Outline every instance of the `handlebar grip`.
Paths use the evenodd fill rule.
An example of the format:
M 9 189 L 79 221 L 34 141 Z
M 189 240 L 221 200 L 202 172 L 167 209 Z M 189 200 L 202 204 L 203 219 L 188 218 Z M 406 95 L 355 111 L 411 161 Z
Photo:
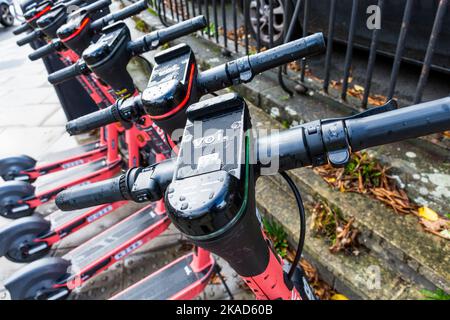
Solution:
M 79 63 L 75 63 L 65 68 L 59 70 L 53 73 L 49 74 L 48 79 L 48 81 L 52 84 L 57 84 L 71 79 L 82 74 L 83 74 L 84 68 L 80 67 Z
M 16 43 L 18 46 L 22 46 L 31 42 L 37 39 L 41 36 L 41 31 L 38 29 L 36 29 L 28 34 L 22 38 L 16 41 Z
M 374 146 L 382 145 L 395 142 L 450 130 L 450 97 L 446 97 L 441 99 L 398 109 L 366 117 L 347 120 L 345 122 L 352 151 L 357 151 Z
M 205 28 L 207 24 L 206 19 L 203 15 L 201 15 L 174 25 L 157 31 L 159 36 L 159 41 L 161 44 L 166 43 L 173 40 L 183 36 L 188 35 L 192 33 L 201 29 Z
M 18 27 L 13 30 L 13 34 L 16 35 L 18 35 L 22 33 L 28 31 L 26 30 L 31 30 L 31 26 L 29 26 L 26 22 L 24 23 L 23 23 Z
M 83 133 L 118 121 L 115 117 L 113 111 L 113 106 L 107 108 L 99 110 L 76 119 L 69 121 L 66 125 L 66 130 L 70 135 L 74 135 Z
M 57 195 L 55 202 L 58 208 L 64 211 L 80 209 L 122 200 L 126 200 L 122 195 L 120 188 L 120 179 L 125 176 L 122 175 L 111 179 L 91 184 L 71 188 L 64 190 Z
M 130 41 L 128 45 L 128 50 L 134 55 L 140 54 L 148 51 L 156 49 L 160 45 L 166 43 L 182 36 L 184 36 L 201 29 L 206 26 L 206 20 L 204 16 L 198 16 L 193 18 L 163 29 L 156 31 L 151 32 L 151 33 L 140 38 L 134 41 Z
M 117 21 L 122 20 L 137 14 L 144 10 L 148 8 L 147 0 L 141 0 L 116 12 L 112 14 L 114 22 L 115 21 Z
M 111 0 L 98 0 L 84 7 L 82 7 L 82 10 L 86 12 L 92 12 L 100 10 L 111 5 Z
M 116 12 L 107 15 L 99 19 L 94 21 L 91 25 L 91 30 L 98 31 L 107 25 L 111 22 L 119 21 L 130 17 L 139 13 L 144 10 L 148 8 L 147 0 L 141 0 Z
M 324 37 L 322 33 L 317 33 L 306 37 L 292 41 L 266 51 L 249 56 L 245 56 L 210 69 L 200 73 L 198 77 L 199 88 L 203 93 L 214 92 L 227 87 L 241 83 L 246 83 L 252 80 L 258 74 L 269 69 L 274 68 L 307 56 L 318 54 L 324 51 L 325 47 Z
M 58 46 L 57 42 L 53 41 L 52 42 L 37 49 L 28 55 L 28 58 L 32 61 L 34 61 L 42 58 L 56 51 Z
M 253 73 L 258 74 L 262 72 L 308 56 L 310 56 L 322 53 L 325 49 L 325 41 L 322 33 L 316 33 L 309 36 L 292 41 L 260 53 L 249 56 L 249 62 Z

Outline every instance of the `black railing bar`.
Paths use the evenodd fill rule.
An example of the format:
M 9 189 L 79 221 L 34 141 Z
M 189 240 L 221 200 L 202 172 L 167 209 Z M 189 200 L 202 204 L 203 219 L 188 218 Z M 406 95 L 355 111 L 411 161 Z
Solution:
M 178 0 L 176 0 L 174 1 L 175 5 L 175 10 L 177 21 L 178 22 L 180 22 L 180 18 L 178 4 Z
M 261 50 L 261 32 L 260 27 L 261 29 L 261 23 L 260 18 L 261 20 L 261 14 L 260 9 L 261 11 L 261 5 L 260 1 L 256 1 L 256 13 L 257 25 L 256 23 L 257 29 L 256 35 L 257 49 L 258 54 Z
M 372 36 L 369 56 L 367 69 L 366 74 L 364 87 L 364 91 L 362 103 L 362 107 L 366 108 L 370 92 L 372 78 L 373 76 L 373 72 L 376 59 L 376 52 L 378 44 L 379 39 L 379 35 L 381 31 L 381 26 L 380 29 L 376 28 L 373 31 Z M 378 0 L 378 9 L 380 13 L 380 17 L 381 25 L 383 22 L 383 14 L 384 0 Z
M 165 20 L 167 24 L 167 17 L 166 6 L 164 2 L 164 0 L 159 0 L 159 4 L 160 8 L 162 5 L 162 13 L 164 16 L 164 22 Z
M 286 43 L 290 41 L 292 37 L 292 35 L 296 26 L 301 9 L 301 0 L 298 0 L 295 6 L 294 12 L 290 23 L 287 31 L 284 35 L 283 43 Z M 282 89 L 292 97 L 294 93 L 293 92 L 293 91 L 288 88 L 284 82 L 283 73 L 283 67 L 279 67 L 278 72 L 278 82 Z M 285 17 L 287 13 L 285 10 Z
M 304 4 L 304 8 L 303 27 L 302 25 L 303 32 L 302 36 L 305 37 L 307 36 L 307 31 L 309 19 L 309 10 L 310 4 L 309 0 L 305 0 Z M 301 59 L 301 73 L 300 78 L 301 82 L 304 82 L 306 69 L 306 58 L 302 58 L 304 59 Z
M 207 27 L 208 39 L 212 38 L 211 37 L 210 16 L 210 7 L 209 0 L 204 0 L 205 8 L 206 17 L 207 21 Z
M 237 6 L 236 0 L 232 0 L 233 14 L 233 20 L 234 38 L 234 42 L 235 52 L 238 53 L 238 39 L 237 20 L 237 11 L 236 4 Z
M 217 43 L 219 43 L 218 24 L 218 20 L 217 5 L 217 0 L 213 0 L 213 10 L 214 28 L 214 34 L 216 42 Z
M 209 23 L 210 25 L 209 16 L 209 11 L 208 7 L 209 5 L 208 0 L 197 0 L 198 8 L 199 15 L 202 15 L 203 10 L 202 8 L 204 1 L 206 1 L 205 6 L 205 12 L 208 14 L 206 15 L 207 21 L 207 28 L 208 38 L 210 38 L 210 30 Z M 203 37 L 204 33 L 203 29 L 202 28 L 201 33 Z
M 444 18 L 446 12 L 448 0 L 440 0 L 434 22 L 431 34 L 427 48 L 421 73 L 416 90 L 414 101 L 414 104 L 417 104 L 421 102 L 423 94 L 428 78 L 434 52 L 439 34 L 443 24 Z
M 196 16 L 195 1 L 193 0 L 191 0 L 191 6 L 192 16 L 194 17 Z
M 249 55 L 249 48 L 248 27 L 248 20 L 250 19 L 244 19 L 244 28 L 245 46 L 245 54 L 248 55 Z M 244 2 L 244 17 L 247 17 L 249 13 L 248 10 L 249 9 L 247 5 L 246 6 Z M 245 0 L 244 1 L 245 3 Z
M 353 0 L 351 15 L 350 27 L 349 34 L 347 42 L 347 47 L 345 61 L 344 71 L 344 75 L 342 87 L 341 98 L 346 101 L 348 85 L 348 81 L 350 74 L 350 69 L 352 61 L 353 47 L 354 35 L 356 27 L 356 23 L 358 6 L 358 0 Z
M 172 0 L 169 0 L 169 7 L 171 11 L 172 20 L 175 21 L 174 7 L 173 6 Z
M 180 5 L 181 17 L 182 21 L 186 19 L 185 13 L 184 8 L 185 10 L 184 3 L 183 4 L 184 0 L 179 0 L 181 1 Z
M 222 28 L 223 34 L 224 48 L 228 50 L 227 27 L 226 11 L 225 6 L 225 0 L 221 0 L 222 19 Z
M 272 48 L 273 48 L 274 44 L 274 19 L 273 4 L 273 0 L 269 0 L 269 47 Z
M 331 67 L 331 63 L 333 47 L 334 32 L 335 28 L 336 6 L 336 0 L 331 0 L 330 4 L 329 21 L 328 27 L 327 44 L 325 62 L 325 73 L 323 87 L 324 92 L 328 93 L 329 84 L 330 80 Z
M 400 33 L 398 39 L 393 65 L 391 72 L 390 80 L 389 89 L 387 96 L 387 101 L 393 98 L 400 68 L 400 66 L 405 46 L 406 38 L 410 22 L 411 14 L 414 0 L 407 0 L 404 11 Z

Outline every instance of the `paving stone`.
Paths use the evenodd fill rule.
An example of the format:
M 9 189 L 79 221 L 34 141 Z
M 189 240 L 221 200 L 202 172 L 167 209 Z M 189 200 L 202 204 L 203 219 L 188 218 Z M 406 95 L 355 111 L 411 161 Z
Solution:
M 45 127 L 51 126 L 65 126 L 67 122 L 67 119 L 65 114 L 61 107 L 59 108 L 42 123 L 42 126 L 47 126 Z
M 26 154 L 35 158 L 39 159 L 39 157 L 47 152 L 50 145 L 58 139 L 65 131 L 65 127 L 13 127 L 9 128 L 5 128 L 0 134 L 0 157 L 21 154 Z
M 18 105 L 5 108 L 1 111 L 2 116 L 0 119 L 0 126 L 8 127 L 17 126 L 19 127 L 24 126 L 28 127 L 39 126 L 43 123 L 56 112 L 60 108 L 60 104 L 27 104 L 25 105 Z

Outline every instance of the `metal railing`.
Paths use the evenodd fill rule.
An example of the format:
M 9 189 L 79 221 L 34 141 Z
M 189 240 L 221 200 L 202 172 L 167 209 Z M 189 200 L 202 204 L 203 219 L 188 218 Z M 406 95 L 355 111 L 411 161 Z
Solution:
M 206 15 L 207 26 L 201 33 L 205 38 L 215 42 L 223 48 L 222 52 L 226 55 L 232 52 L 250 54 L 276 46 L 275 35 L 276 14 L 279 14 L 279 0 L 149 0 L 150 5 L 158 12 L 163 23 L 167 24 L 184 20 L 200 14 Z M 432 59 L 438 42 L 438 38 L 444 24 L 444 20 L 448 7 L 448 0 L 439 0 L 431 32 L 423 61 L 421 61 L 421 71 L 414 95 L 414 103 L 419 103 L 422 99 L 432 64 Z M 386 101 L 394 97 L 400 71 L 400 66 L 404 58 L 405 47 L 410 30 L 412 14 L 415 0 L 406 0 L 392 64 L 388 88 L 386 94 Z M 343 101 L 347 100 L 352 66 L 358 15 L 361 4 L 361 0 L 351 0 L 350 21 L 347 32 L 347 38 L 345 42 L 345 59 L 339 96 Z M 323 30 L 327 39 L 327 49 L 323 64 L 321 84 L 324 93 L 329 94 L 333 56 L 336 25 L 337 0 L 328 0 L 329 6 L 327 30 Z M 290 25 L 283 31 L 282 42 L 287 42 L 293 37 L 294 31 L 301 27 L 301 36 L 307 36 L 311 15 L 311 0 L 293 0 L 294 6 Z M 361 106 L 366 108 L 369 100 L 380 40 L 381 28 L 370 29 L 371 37 L 361 100 Z M 284 83 L 283 78 L 288 73 L 286 67 L 279 70 L 278 78 L 281 87 L 292 96 L 292 92 Z M 299 75 L 300 83 L 305 85 L 307 62 L 304 58 L 300 63 Z M 389 10 L 387 0 L 373 0 L 380 11 L 380 18 L 383 22 L 383 9 Z M 264 48 L 260 29 L 265 28 L 268 32 L 268 40 Z M 255 11 L 254 21 L 250 21 L 249 9 Z M 256 32 L 250 30 L 250 23 L 255 23 Z M 262 20 L 261 11 L 265 16 Z M 284 15 L 288 14 L 285 9 Z

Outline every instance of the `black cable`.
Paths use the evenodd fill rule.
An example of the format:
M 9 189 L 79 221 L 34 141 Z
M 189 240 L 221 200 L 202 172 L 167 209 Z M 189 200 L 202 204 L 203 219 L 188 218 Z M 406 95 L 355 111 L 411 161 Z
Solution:
M 306 228 L 306 217 L 302 199 L 299 191 L 297 187 L 294 182 L 286 172 L 280 172 L 280 174 L 286 181 L 293 192 L 296 200 L 299 211 L 300 223 L 300 230 L 299 239 L 295 256 L 292 264 L 290 269 L 288 273 L 288 278 L 291 279 L 300 260 L 304 245 L 305 240 Z
M 221 281 L 227 292 L 230 298 L 230 300 L 234 300 L 234 297 L 223 276 L 221 273 L 221 267 L 219 265 L 215 264 L 215 271 Z

